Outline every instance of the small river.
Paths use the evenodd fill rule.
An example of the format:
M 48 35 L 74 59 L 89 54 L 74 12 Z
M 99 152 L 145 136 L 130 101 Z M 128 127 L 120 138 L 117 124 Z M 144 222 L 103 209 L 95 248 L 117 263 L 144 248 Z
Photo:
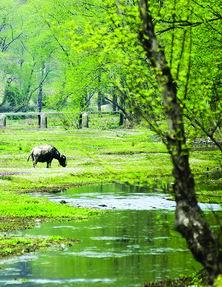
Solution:
M 131 287 L 143 286 L 144 282 L 148 282 L 162 279 L 175 278 L 181 275 L 189 275 L 201 268 L 192 258 L 183 239 L 174 230 L 174 202 L 168 199 L 165 194 L 149 193 L 143 189 L 116 184 L 99 186 L 91 186 L 75 188 L 56 194 L 44 194 L 52 200 L 81 207 L 90 207 L 110 210 L 88 220 L 76 222 L 77 221 L 46 223 L 39 225 L 32 229 L 15 234 L 25 236 L 42 236 L 57 235 L 80 240 L 73 246 L 12 258 L 0 261 L 0 286 L 15 286 L 30 287 L 34 286 L 47 287 L 62 286 L 60 287 L 81 286 L 100 286 Z M 37 193 L 32 196 L 43 196 Z M 203 204 L 202 208 L 210 208 Z M 216 205 L 212 208 L 217 209 Z

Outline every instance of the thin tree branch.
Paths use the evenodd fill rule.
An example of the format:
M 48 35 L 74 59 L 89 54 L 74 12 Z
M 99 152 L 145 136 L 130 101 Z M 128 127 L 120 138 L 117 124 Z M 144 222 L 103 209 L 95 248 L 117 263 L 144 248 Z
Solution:
M 191 65 L 192 49 L 192 29 L 191 26 L 189 30 L 190 34 L 189 48 L 189 52 L 188 67 L 187 69 L 186 80 L 184 94 L 184 99 L 188 98 L 187 97 L 188 92 L 188 88 L 190 77 L 191 69 Z
M 184 30 L 183 32 L 183 36 L 181 49 L 180 53 L 179 60 L 177 67 L 176 80 L 180 79 L 179 78 L 181 64 L 185 48 L 186 38 L 187 30 Z
M 173 25 L 165 29 L 158 31 L 157 30 L 157 35 L 160 34 L 167 32 L 171 30 L 178 29 L 178 28 L 180 29 L 186 27 L 196 27 L 200 25 L 207 24 L 217 21 L 222 20 L 222 16 L 219 16 L 219 17 L 208 19 L 204 21 L 191 22 L 187 20 L 171 21 L 165 20 L 161 20 L 160 23 L 167 24 L 171 24 Z

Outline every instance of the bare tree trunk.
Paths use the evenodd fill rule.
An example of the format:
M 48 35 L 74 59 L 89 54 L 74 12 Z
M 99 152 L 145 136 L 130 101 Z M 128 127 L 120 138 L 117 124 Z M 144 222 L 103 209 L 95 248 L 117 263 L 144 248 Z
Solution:
M 152 66 L 155 70 L 157 79 L 162 95 L 164 104 L 164 108 L 169 127 L 167 139 L 167 147 L 170 154 L 173 165 L 173 175 L 175 179 L 174 189 L 176 204 L 176 226 L 179 232 L 184 236 L 193 255 L 204 267 L 207 271 L 209 276 L 209 283 L 213 282 L 215 277 L 222 272 L 222 256 L 220 250 L 219 242 L 212 233 L 197 202 L 195 191 L 195 185 L 193 176 L 189 164 L 189 153 L 186 144 L 186 139 L 184 129 L 184 125 L 182 113 L 182 109 L 177 98 L 177 87 L 172 75 L 166 59 L 164 51 L 159 44 L 154 31 L 154 22 L 150 13 L 147 0 L 139 0 L 139 6 L 140 14 L 143 25 L 140 34 L 140 39 L 143 47 L 150 61 Z
M 117 101 L 117 95 L 115 94 L 115 90 L 114 93 L 112 96 L 112 108 L 113 112 L 116 112 L 118 110 Z
M 98 96 L 97 102 L 98 112 L 101 112 L 102 110 L 102 96 L 99 91 Z
M 41 112 L 42 110 L 42 106 L 43 92 L 43 84 L 40 84 L 39 88 L 38 97 L 38 111 Z
M 38 93 L 38 98 L 37 102 L 38 106 L 38 112 L 42 112 L 42 108 L 43 94 L 43 87 L 45 75 L 47 74 L 46 71 L 46 67 L 44 62 L 42 63 L 41 72 L 41 78 L 40 83 L 38 89 L 39 90 Z

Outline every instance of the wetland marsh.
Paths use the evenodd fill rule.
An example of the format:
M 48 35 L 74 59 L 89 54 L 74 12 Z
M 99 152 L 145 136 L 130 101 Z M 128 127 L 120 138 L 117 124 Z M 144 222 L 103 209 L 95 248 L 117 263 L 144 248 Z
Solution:
M 144 282 L 177 277 L 181 275 L 189 275 L 200 267 L 192 258 L 183 240 L 174 230 L 173 220 L 174 214 L 174 204 L 171 192 L 172 181 L 170 160 L 165 148 L 154 134 L 143 129 L 131 130 L 118 129 L 114 130 L 64 130 L 60 127 L 46 130 L 28 129 L 11 129 L 1 130 L 0 159 L 0 200 L 1 257 L 6 257 L 1 263 L 0 281 L 3 286 L 58 286 L 101 286 L 142 286 Z M 197 184 L 197 191 L 202 202 L 220 203 L 221 193 L 221 177 L 217 175 L 220 168 L 219 152 L 213 149 L 196 151 L 191 152 L 191 162 Z M 68 164 L 65 168 L 59 167 L 56 161 L 52 161 L 52 168 L 47 169 L 44 163 L 39 163 L 35 169 L 26 160 L 31 148 L 36 145 L 46 143 L 53 144 L 66 155 Z M 102 197 L 102 190 L 92 191 L 92 186 L 107 186 Z M 125 185 L 124 190 L 117 192 L 120 183 Z M 52 274 L 47 270 L 46 266 L 53 266 Z M 66 261 L 69 267 L 59 266 Z M 47 192 L 55 200 L 50 202 Z M 103 185 L 112 182 L 119 183 L 115 185 Z M 168 204 L 165 209 L 161 208 L 161 204 Z M 60 269 L 62 276 L 55 276 Z M 100 272 L 93 269 L 102 266 Z M 142 203 L 147 209 L 140 208 Z M 75 204 L 69 204 L 74 199 Z M 17 253 L 21 257 L 14 257 Z M 112 196 L 116 191 L 116 197 Z M 31 255 L 25 255 L 34 251 Z M 37 192 L 38 196 L 33 196 Z

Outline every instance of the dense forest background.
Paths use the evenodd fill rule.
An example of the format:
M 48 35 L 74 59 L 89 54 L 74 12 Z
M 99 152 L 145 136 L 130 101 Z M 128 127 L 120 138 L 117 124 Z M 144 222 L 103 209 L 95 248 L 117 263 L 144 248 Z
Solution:
M 143 119 L 147 120 L 152 128 L 160 133 L 164 130 L 162 100 L 155 78 L 155 74 L 147 62 L 147 57 L 142 47 L 138 36 L 141 26 L 137 1 L 105 1 L 95 0 L 91 1 L 55 0 L 44 1 L 40 0 L 2 0 L 0 4 L 0 56 L 1 60 L 0 71 L 1 84 L 0 91 L 0 111 L 41 111 L 42 109 L 75 112 L 97 109 L 101 110 L 101 104 L 111 104 L 114 111 L 118 110 L 131 120 Z M 168 0 L 164 1 L 150 1 L 151 10 L 155 24 L 155 32 L 159 41 L 164 48 L 167 60 L 178 89 L 178 95 L 183 108 L 190 133 L 199 133 L 207 135 L 211 140 L 216 141 L 216 133 L 222 122 L 221 85 L 221 8 L 219 3 L 213 0 L 205 3 L 199 1 Z

